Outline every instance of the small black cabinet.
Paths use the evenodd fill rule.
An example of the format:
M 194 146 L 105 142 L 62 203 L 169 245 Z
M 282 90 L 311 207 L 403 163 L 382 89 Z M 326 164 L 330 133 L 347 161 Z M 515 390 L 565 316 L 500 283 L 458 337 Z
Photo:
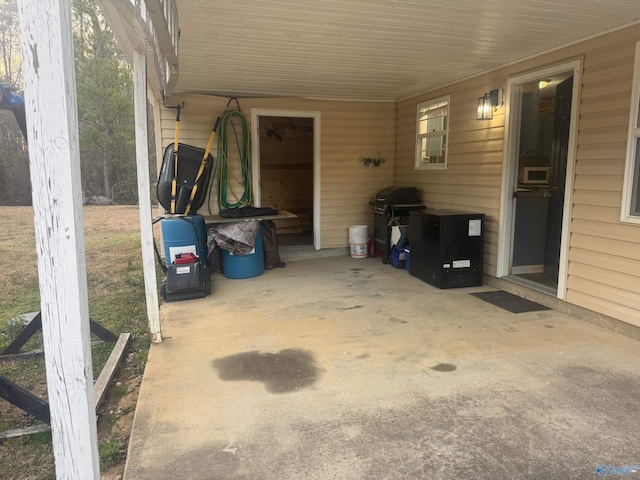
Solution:
M 410 213 L 410 274 L 436 287 L 444 289 L 449 288 L 479 286 L 483 284 L 483 262 L 484 214 L 473 214 L 448 210 L 426 210 L 426 211 Z

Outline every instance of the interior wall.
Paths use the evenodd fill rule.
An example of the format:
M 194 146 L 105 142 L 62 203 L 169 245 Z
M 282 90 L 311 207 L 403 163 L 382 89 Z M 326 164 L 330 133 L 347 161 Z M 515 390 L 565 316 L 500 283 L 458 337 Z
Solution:
M 242 98 L 238 101 L 251 129 L 251 108 L 289 110 L 319 111 L 321 115 L 321 131 L 317 132 L 321 137 L 321 158 L 315 160 L 321 163 L 320 193 L 321 203 L 320 210 L 321 248 L 348 247 L 348 226 L 364 224 L 372 228 L 373 219 L 368 203 L 381 188 L 393 184 L 395 131 L 395 103 L 385 102 L 358 102 L 263 98 L 259 99 Z M 177 94 L 166 99 L 166 105 L 175 105 L 184 102 L 184 108 L 181 113 L 180 141 L 201 148 L 205 147 L 216 117 L 224 113 L 229 98 L 192 94 Z M 162 149 L 174 141 L 175 109 L 160 107 Z M 217 213 L 217 186 L 214 181 L 208 203 L 198 212 L 203 214 Z M 367 155 L 383 156 L 386 162 L 378 167 L 364 166 L 360 159 Z M 236 177 L 240 176 L 239 161 L 234 156 L 231 160 L 233 173 Z M 239 189 L 237 185 L 230 188 L 239 194 Z
M 475 121 L 478 97 L 493 89 L 506 88 L 509 77 L 582 58 L 583 62 L 576 158 L 572 196 L 566 301 L 640 327 L 640 226 L 619 221 L 628 128 L 635 44 L 640 38 L 640 25 L 636 25 L 466 80 L 432 92 L 399 102 L 398 118 L 397 183 L 417 185 L 423 200 L 429 208 L 447 208 L 486 213 L 485 260 L 485 273 L 496 276 L 498 236 L 505 132 L 505 115 L 508 105 L 498 110 L 491 121 Z M 447 94 L 451 96 L 448 165 L 448 169 L 441 171 L 414 170 L 416 107 L 421 102 Z
M 261 202 L 262 206 L 286 210 L 297 215 L 297 219 L 286 219 L 277 221 L 278 234 L 291 233 L 307 233 L 313 231 L 313 200 L 314 172 L 313 152 L 314 122 L 312 118 L 272 117 L 265 116 L 260 117 L 259 134 L 260 138 Z

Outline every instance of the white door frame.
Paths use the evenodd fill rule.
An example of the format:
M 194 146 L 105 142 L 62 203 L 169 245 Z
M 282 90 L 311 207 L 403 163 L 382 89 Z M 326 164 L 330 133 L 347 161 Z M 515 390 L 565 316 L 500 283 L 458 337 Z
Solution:
M 321 173 L 321 140 L 320 136 L 321 128 L 321 113 L 317 111 L 287 110 L 251 108 L 251 127 L 253 148 L 252 149 L 252 170 L 254 205 L 260 208 L 261 204 L 260 154 L 259 117 L 263 116 L 278 117 L 289 117 L 312 118 L 314 122 L 313 127 L 313 183 L 314 194 L 313 197 L 313 223 L 314 245 L 315 250 L 321 249 L 321 224 L 320 220 L 321 208 L 321 193 L 320 189 L 321 183 L 320 179 Z
M 515 223 L 515 199 L 513 195 L 517 188 L 517 163 L 512 159 L 517 159 L 520 129 L 521 100 L 520 96 L 522 84 L 564 72 L 573 71 L 573 83 L 571 113 L 563 217 L 557 298 L 564 300 L 566 296 L 566 285 L 568 265 L 569 240 L 576 154 L 577 149 L 578 111 L 581 90 L 582 58 L 576 60 L 519 75 L 508 79 L 505 118 L 505 146 L 503 156 L 503 167 L 501 201 L 497 261 L 497 278 L 510 275 L 513 249 L 513 231 Z

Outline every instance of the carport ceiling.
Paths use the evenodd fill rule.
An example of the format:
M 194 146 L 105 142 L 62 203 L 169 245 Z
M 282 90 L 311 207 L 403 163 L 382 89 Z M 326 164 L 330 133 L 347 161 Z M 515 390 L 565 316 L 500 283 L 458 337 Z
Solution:
M 396 100 L 416 95 L 482 72 L 598 34 L 640 21 L 640 2 L 636 0 L 240 0 L 178 0 L 181 34 L 179 50 L 180 72 L 175 91 L 241 96 L 272 96 L 370 100 Z

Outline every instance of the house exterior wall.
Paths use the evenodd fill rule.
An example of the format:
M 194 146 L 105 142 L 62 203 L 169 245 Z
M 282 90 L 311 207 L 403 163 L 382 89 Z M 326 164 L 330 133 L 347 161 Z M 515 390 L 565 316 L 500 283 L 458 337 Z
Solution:
M 485 259 L 485 272 L 496 277 L 503 162 L 503 150 L 505 146 L 505 108 L 500 108 L 491 121 L 475 121 L 478 97 L 492 89 L 506 88 L 509 77 L 578 59 L 583 59 L 582 82 L 579 101 L 576 157 L 571 206 L 566 301 L 640 327 L 640 225 L 620 222 L 620 212 L 631 96 L 635 44 L 640 38 L 640 26 L 636 25 L 478 76 L 423 95 L 399 102 L 397 120 L 396 183 L 416 185 L 429 208 L 452 208 L 465 211 L 478 211 L 486 214 Z M 443 171 L 414 170 L 416 124 L 416 108 L 419 103 L 450 94 L 448 169 Z
M 368 203 L 380 189 L 393 183 L 395 128 L 395 104 L 387 102 L 361 102 L 327 101 L 300 99 L 261 99 L 243 98 L 238 100 L 251 129 L 251 108 L 282 110 L 316 111 L 321 113 L 321 137 L 320 212 L 321 248 L 348 247 L 348 226 L 358 224 L 368 225 L 371 229 L 373 220 Z M 184 104 L 181 114 L 180 131 L 180 141 L 204 149 L 216 117 L 222 115 L 228 102 L 227 98 L 190 94 L 176 95 L 166 99 L 166 105 Z M 160 106 L 160 135 L 162 149 L 174 141 L 175 110 Z M 360 156 L 381 154 L 386 160 L 380 167 L 364 167 L 360 161 Z M 212 214 L 217 212 L 217 184 L 213 184 L 209 201 Z M 240 177 L 240 165 L 237 158 L 231 158 L 232 171 L 235 176 Z M 198 213 L 208 214 L 207 204 Z M 162 155 L 160 151 L 158 156 L 160 163 Z M 215 157 L 215 145 L 213 151 Z
M 321 248 L 348 246 L 348 226 L 356 224 L 373 225 L 368 203 L 379 189 L 391 184 L 416 185 L 423 201 L 431 208 L 448 208 L 485 213 L 485 273 L 497 276 L 498 244 L 505 137 L 505 108 L 499 109 L 490 121 L 475 121 L 478 96 L 495 88 L 507 89 L 508 78 L 578 59 L 582 60 L 581 85 L 578 111 L 577 144 L 570 212 L 570 228 L 565 301 L 569 303 L 640 327 L 640 226 L 619 221 L 630 106 L 635 43 L 640 39 L 640 26 L 636 25 L 533 58 L 397 103 L 354 102 L 295 99 L 240 99 L 241 106 L 249 123 L 251 108 L 282 110 L 317 111 L 321 112 Z M 448 168 L 444 170 L 414 170 L 416 106 L 422 102 L 450 94 Z M 204 148 L 215 117 L 224 111 L 228 99 L 186 93 L 166 99 L 168 105 L 184 102 L 180 141 Z M 162 147 L 172 142 L 174 134 L 174 110 L 160 107 Z M 381 167 L 364 167 L 360 162 L 361 155 L 381 153 L 387 161 Z M 214 213 L 217 209 L 215 199 L 209 203 Z M 214 198 L 218 191 L 215 185 L 212 190 Z

